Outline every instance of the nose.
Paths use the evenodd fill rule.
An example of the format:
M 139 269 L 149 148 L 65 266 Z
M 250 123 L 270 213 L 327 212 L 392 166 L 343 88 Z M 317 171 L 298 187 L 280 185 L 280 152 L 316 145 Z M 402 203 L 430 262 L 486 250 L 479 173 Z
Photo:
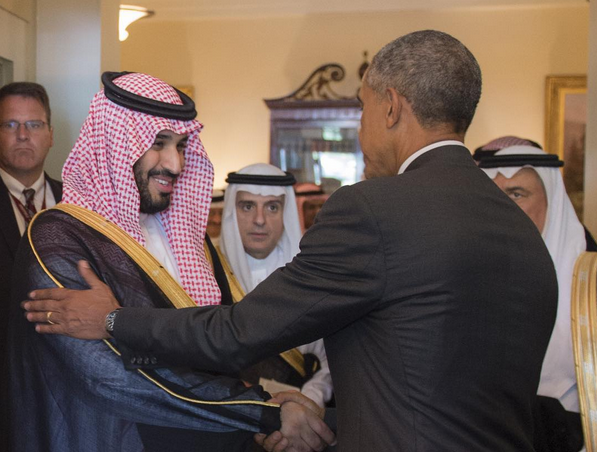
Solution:
M 162 169 L 165 169 L 169 171 L 173 174 L 177 176 L 179 175 L 184 167 L 185 160 L 184 159 L 184 153 L 179 151 L 175 145 L 169 145 L 164 149 L 160 152 L 161 162 Z
M 16 131 L 17 139 L 21 141 L 25 141 L 25 140 L 29 139 L 30 135 L 24 123 L 20 123 L 18 126 Z
M 265 223 L 264 207 L 262 206 L 257 206 L 255 210 L 255 215 L 253 219 L 254 223 L 259 226 L 263 226 Z

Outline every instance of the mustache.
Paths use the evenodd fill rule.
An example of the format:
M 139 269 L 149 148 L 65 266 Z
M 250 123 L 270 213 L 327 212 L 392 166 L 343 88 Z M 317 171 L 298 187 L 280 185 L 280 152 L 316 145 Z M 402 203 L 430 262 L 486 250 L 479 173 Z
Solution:
M 154 176 L 162 176 L 171 178 L 175 181 L 179 175 L 180 174 L 175 174 L 168 170 L 167 169 L 157 170 L 153 169 L 155 170 L 150 170 L 147 174 L 147 178 Z

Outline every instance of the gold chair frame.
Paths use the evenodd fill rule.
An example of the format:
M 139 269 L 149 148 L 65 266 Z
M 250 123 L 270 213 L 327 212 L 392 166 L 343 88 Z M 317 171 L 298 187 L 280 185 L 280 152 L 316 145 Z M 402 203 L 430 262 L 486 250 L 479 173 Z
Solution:
M 581 416 L 585 441 L 586 452 L 597 452 L 597 377 L 596 373 L 597 365 L 597 252 L 585 252 L 579 256 L 575 264 L 572 289 L 571 310 L 571 320 L 572 334 Z

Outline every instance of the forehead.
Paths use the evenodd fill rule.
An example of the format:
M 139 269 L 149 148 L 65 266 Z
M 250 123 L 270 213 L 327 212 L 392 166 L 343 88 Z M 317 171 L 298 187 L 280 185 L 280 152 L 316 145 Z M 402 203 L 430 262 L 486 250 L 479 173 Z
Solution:
M 506 178 L 500 173 L 496 176 L 495 181 L 505 188 L 516 187 L 520 187 L 528 189 L 540 189 L 545 192 L 544 186 L 538 173 L 532 168 L 523 168 L 509 179 Z
M 176 141 L 179 141 L 188 137 L 187 134 L 178 134 L 170 130 L 165 129 L 163 130 L 162 130 L 156 134 L 156 138 L 169 139 Z
M 277 196 L 270 195 L 266 196 L 250 193 L 246 191 L 238 191 L 236 197 L 236 202 L 252 202 L 264 204 L 270 202 L 278 202 L 283 203 L 285 195 L 281 195 Z
M 10 95 L 1 100 L 0 101 L 0 114 L 3 119 L 17 119 L 17 116 L 28 116 L 25 118 L 30 120 L 37 119 L 46 120 L 46 113 L 44 107 L 37 99 L 30 97 L 18 95 Z

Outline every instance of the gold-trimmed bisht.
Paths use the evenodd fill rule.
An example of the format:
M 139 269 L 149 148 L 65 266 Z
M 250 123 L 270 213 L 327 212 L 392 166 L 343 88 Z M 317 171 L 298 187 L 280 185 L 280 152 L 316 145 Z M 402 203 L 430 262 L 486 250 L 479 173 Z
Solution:
M 179 284 L 149 251 L 118 226 L 92 211 L 76 205 L 60 203 L 50 209 L 57 210 L 64 212 L 104 235 L 118 246 L 146 273 L 156 286 L 160 289 L 173 305 L 177 309 L 189 307 L 198 307 L 195 303 Z M 257 405 L 269 407 L 279 407 L 279 404 L 252 400 L 226 401 L 209 401 L 190 398 L 179 394 L 165 386 L 142 369 L 135 369 L 145 378 L 175 398 L 192 403 L 207 405 Z M 32 226 L 36 219 L 42 212 L 40 211 L 33 218 L 30 223 L 27 234 L 30 246 L 40 266 L 52 281 L 60 288 L 65 288 L 45 266 L 34 245 L 31 234 Z M 109 340 L 103 340 L 114 353 L 121 357 L 120 352 Z

